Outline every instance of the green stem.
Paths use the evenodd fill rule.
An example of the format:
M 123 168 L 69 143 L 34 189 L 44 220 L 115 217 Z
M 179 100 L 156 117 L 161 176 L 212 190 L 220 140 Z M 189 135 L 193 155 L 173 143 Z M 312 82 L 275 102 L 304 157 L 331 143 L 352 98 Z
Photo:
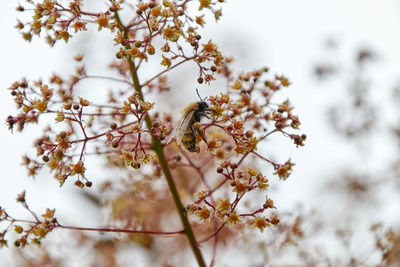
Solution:
M 174 182 L 164 154 L 162 145 L 159 139 L 158 139 L 153 135 L 151 135 L 152 139 L 152 145 L 153 149 L 159 160 L 160 165 L 167 181 L 168 185 L 179 214 L 182 224 L 184 228 L 184 232 L 188 239 L 191 248 L 193 252 L 199 267 L 206 267 L 206 265 L 192 229 L 186 213 L 185 209 L 182 204 L 181 200 L 179 196 L 178 191 Z M 137 72 L 135 65 L 133 61 L 130 57 L 127 57 L 128 65 L 129 63 L 130 73 L 134 86 L 135 91 L 139 94 L 140 100 L 144 101 L 144 99 L 138 77 Z M 115 18 L 120 28 L 124 35 L 124 39 L 127 40 L 128 39 L 128 35 L 121 21 L 117 12 L 115 12 Z M 146 113 L 145 121 L 147 129 L 151 130 L 152 124 L 150 117 Z M 131 49 L 130 44 L 125 44 L 126 49 Z

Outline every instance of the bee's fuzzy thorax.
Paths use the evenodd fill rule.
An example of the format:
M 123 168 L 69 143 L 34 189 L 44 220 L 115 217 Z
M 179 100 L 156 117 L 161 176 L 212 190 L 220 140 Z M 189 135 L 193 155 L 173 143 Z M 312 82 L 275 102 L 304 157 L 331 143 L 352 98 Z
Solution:
M 194 109 L 197 109 L 198 107 L 198 102 L 194 102 L 186 106 L 183 113 L 186 114 Z

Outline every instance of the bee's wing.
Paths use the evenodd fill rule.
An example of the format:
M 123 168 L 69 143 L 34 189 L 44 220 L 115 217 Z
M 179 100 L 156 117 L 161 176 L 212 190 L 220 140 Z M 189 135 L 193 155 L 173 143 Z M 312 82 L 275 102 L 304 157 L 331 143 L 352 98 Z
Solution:
M 170 143 L 174 137 L 175 137 L 178 144 L 181 145 L 181 140 L 190 124 L 193 116 L 195 112 L 194 109 L 186 114 L 186 116 L 183 116 L 179 122 L 177 124 L 171 133 L 166 139 L 166 144 Z

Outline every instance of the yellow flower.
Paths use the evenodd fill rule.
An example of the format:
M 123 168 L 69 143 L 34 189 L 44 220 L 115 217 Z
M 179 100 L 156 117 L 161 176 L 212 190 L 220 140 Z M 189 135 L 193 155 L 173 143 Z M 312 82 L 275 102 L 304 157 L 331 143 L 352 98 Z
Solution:
M 125 162 L 125 166 L 132 166 L 132 164 L 134 161 L 134 156 L 132 152 L 128 152 L 124 150 L 121 150 L 122 155 L 121 157 Z
M 264 178 L 258 181 L 258 187 L 261 189 L 267 189 L 269 186 L 268 181 L 269 180 Z
M 163 34 L 164 38 L 170 41 L 174 42 L 178 41 L 179 38 L 181 34 L 181 31 L 177 29 L 169 27 L 171 26 L 169 25 L 163 30 Z
M 75 33 L 79 31 L 85 31 L 87 30 L 86 26 L 87 22 L 77 21 L 72 25 L 72 29 L 73 27 L 75 31 Z
M 247 191 L 247 185 L 243 183 L 241 183 L 238 181 L 236 181 L 236 184 L 234 189 L 233 190 L 233 191 L 238 193 L 239 195 Z
M 83 106 L 87 106 L 91 103 L 89 101 L 81 97 L 79 97 L 80 104 Z
M 104 15 L 106 14 L 102 13 L 101 13 L 99 18 L 95 21 L 98 23 L 99 26 L 98 27 L 99 32 L 102 28 L 107 28 L 108 26 L 109 18 Z
M 167 66 L 167 69 L 169 69 L 171 65 L 171 60 L 163 55 L 162 54 L 163 61 L 162 59 L 161 65 Z
M 157 17 L 161 15 L 161 6 L 156 6 L 158 7 L 154 7 L 151 11 L 151 14 L 152 16 Z
M 52 10 L 54 8 L 55 2 L 56 1 L 47 0 L 42 3 L 44 4 L 41 4 L 42 8 L 46 9 L 47 10 Z
M 211 212 L 207 207 L 203 205 L 202 209 L 196 212 L 196 214 L 200 219 L 200 221 L 209 221 L 211 216 Z
M 66 44 L 71 36 L 72 37 L 67 31 L 60 31 L 59 30 L 57 39 L 63 39 L 65 42 Z
M 33 232 L 35 235 L 41 238 L 45 237 L 47 233 L 47 231 L 43 228 L 44 227 L 39 225 Z
M 72 164 L 70 165 L 72 168 L 72 174 L 70 175 L 77 175 L 75 174 L 82 175 L 83 175 L 86 169 L 83 165 L 83 162 L 82 161 L 78 161 L 76 164 Z
M 276 208 L 274 205 L 274 203 L 272 199 L 268 198 L 267 199 L 264 205 L 262 206 L 267 209 L 268 208 L 273 208 L 277 209 Z
M 131 112 L 131 108 L 130 104 L 126 101 L 124 101 L 123 108 L 119 110 L 120 113 L 125 114 L 129 114 Z
M 7 240 L 3 239 L 0 239 L 0 248 L 4 247 L 8 247 Z
M 274 226 L 278 225 L 280 220 L 279 219 L 278 215 L 276 214 L 272 214 L 270 218 L 271 224 L 276 225 Z
M 32 32 L 36 34 L 39 34 L 41 30 L 42 25 L 40 20 L 34 20 L 31 24 Z
M 204 14 L 200 16 L 196 16 L 195 19 L 196 23 L 203 27 L 204 27 L 205 22 L 204 18 Z
M 211 113 L 212 118 L 213 117 L 217 117 L 222 116 L 222 114 L 225 110 L 225 109 L 221 107 L 219 103 L 216 103 L 212 108 L 213 111 L 215 111 Z
M 227 219 L 227 221 L 229 225 L 229 226 L 233 226 L 235 224 L 242 223 L 242 222 L 239 215 L 235 212 L 237 211 L 232 211 L 234 212 L 230 213 Z
M 271 225 L 266 221 L 265 217 L 256 217 L 253 224 L 252 223 L 252 227 L 257 228 L 261 231 L 259 232 L 263 232 L 264 228 L 268 227 L 269 226 Z
M 238 90 L 242 88 L 242 85 L 240 81 L 238 80 L 236 80 L 234 84 L 232 86 L 233 89 Z
M 60 122 L 64 120 L 65 118 L 64 113 L 61 111 L 57 111 L 56 115 L 57 113 L 57 115 L 55 119 L 57 122 Z
M 202 10 L 204 8 L 210 8 L 211 0 L 199 0 L 200 3 L 199 10 Z
M 14 225 L 14 231 L 19 234 L 23 232 L 23 227 L 22 227 L 18 225 Z
M 152 109 L 155 104 L 154 102 L 145 102 L 140 100 L 139 102 L 141 107 L 142 107 L 144 111 L 148 111 L 148 110 Z
M 45 214 L 42 214 L 42 218 L 43 217 L 47 219 L 53 218 L 54 217 L 55 209 L 48 209 L 47 207 Z
M 201 200 L 206 198 L 208 194 L 209 193 L 205 190 L 201 190 L 203 191 L 198 192 L 195 194 L 198 199 Z
M 170 1 L 164 0 L 163 1 L 163 5 L 166 7 L 170 7 L 172 4 Z
M 258 171 L 254 169 L 250 168 L 248 169 L 248 173 L 250 176 L 254 176 L 257 175 Z
M 37 100 L 36 101 L 35 105 L 34 103 L 34 108 L 38 110 L 39 112 L 43 112 L 47 110 L 47 101 Z
M 284 75 L 280 76 L 277 75 L 275 78 L 280 81 L 282 86 L 284 87 L 288 87 L 291 83 L 288 78 L 283 76 Z
M 215 10 L 214 15 L 216 20 L 218 21 L 219 19 L 222 15 L 222 9 L 217 9 L 219 10 Z
M 150 45 L 147 49 L 147 53 L 150 55 L 154 55 L 155 53 L 155 49 L 153 45 Z
M 217 203 L 216 209 L 219 211 L 225 212 L 229 210 L 231 206 L 231 204 L 229 198 L 225 199 L 219 198 L 218 201 L 218 205 Z
M 289 177 L 292 171 L 292 167 L 296 164 L 290 162 L 290 158 L 285 164 L 280 166 L 274 174 L 274 175 L 278 175 L 280 179 L 285 180 Z
M 205 52 L 208 53 L 212 53 L 216 51 L 217 50 L 217 46 L 213 43 L 211 42 L 213 41 L 209 40 L 208 43 L 202 45 Z

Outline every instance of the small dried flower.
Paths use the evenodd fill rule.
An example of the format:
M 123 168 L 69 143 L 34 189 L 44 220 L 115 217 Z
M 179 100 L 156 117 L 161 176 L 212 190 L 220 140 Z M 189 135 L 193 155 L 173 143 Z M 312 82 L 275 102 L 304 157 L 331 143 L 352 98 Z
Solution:
M 162 56 L 163 60 L 162 61 L 160 64 L 167 67 L 167 69 L 169 69 L 172 63 L 171 64 L 171 60 L 163 55 Z
M 202 209 L 196 212 L 196 214 L 200 219 L 200 221 L 209 221 L 211 217 L 211 212 L 204 204 L 202 208 Z
M 181 31 L 168 25 L 163 31 L 163 35 L 165 39 L 173 42 L 179 41 L 178 40 L 181 35 Z
M 250 168 L 248 170 L 248 174 L 251 176 L 256 176 L 258 172 L 257 170 Z
M 86 169 L 84 166 L 82 161 L 79 161 L 75 164 L 70 164 L 70 165 L 72 168 L 72 172 L 71 174 L 72 176 L 78 174 L 78 175 L 82 175 L 83 176 Z
M 270 218 L 270 220 L 271 224 L 276 225 L 274 226 L 278 225 L 280 220 L 279 219 L 278 215 L 276 214 L 272 214 Z
M 274 175 L 278 175 L 280 179 L 285 180 L 289 177 L 292 171 L 292 167 L 296 164 L 290 162 L 290 158 L 285 164 L 278 167 L 278 168 L 274 174 Z
M 231 204 L 229 198 L 225 199 L 219 198 L 217 203 L 216 210 L 223 212 L 227 212 L 231 207 Z
M 261 233 L 263 232 L 265 228 L 269 226 L 270 224 L 267 222 L 265 217 L 255 217 L 254 222 L 252 225 L 252 227 L 257 228 L 259 229 Z
M 232 86 L 232 88 L 236 90 L 240 90 L 242 87 L 242 85 L 240 81 L 238 80 L 236 80 Z
M 104 15 L 106 14 L 102 13 L 101 13 L 99 18 L 95 21 L 98 23 L 98 28 L 99 32 L 102 28 L 107 28 L 109 25 L 109 18 Z
M 210 8 L 211 0 L 199 0 L 200 3 L 199 10 L 202 10 L 204 8 Z
M 41 215 L 43 216 L 42 217 L 46 218 L 47 219 L 53 218 L 54 217 L 55 209 L 51 209 L 53 210 L 47 208 L 45 213 Z
M 81 106 L 87 106 L 91 103 L 89 101 L 81 97 L 79 97 L 79 102 Z
M 23 231 L 23 227 L 19 225 L 14 225 L 14 231 L 19 234 L 21 234 Z
M 227 219 L 226 220 L 230 227 L 231 226 L 232 226 L 239 223 L 242 223 L 242 220 L 241 220 L 239 215 L 235 212 L 237 211 L 234 211 L 229 214 Z
M 55 119 L 56 122 L 60 122 L 64 121 L 65 117 L 63 112 L 61 111 L 57 111 L 56 113 L 57 115 Z

